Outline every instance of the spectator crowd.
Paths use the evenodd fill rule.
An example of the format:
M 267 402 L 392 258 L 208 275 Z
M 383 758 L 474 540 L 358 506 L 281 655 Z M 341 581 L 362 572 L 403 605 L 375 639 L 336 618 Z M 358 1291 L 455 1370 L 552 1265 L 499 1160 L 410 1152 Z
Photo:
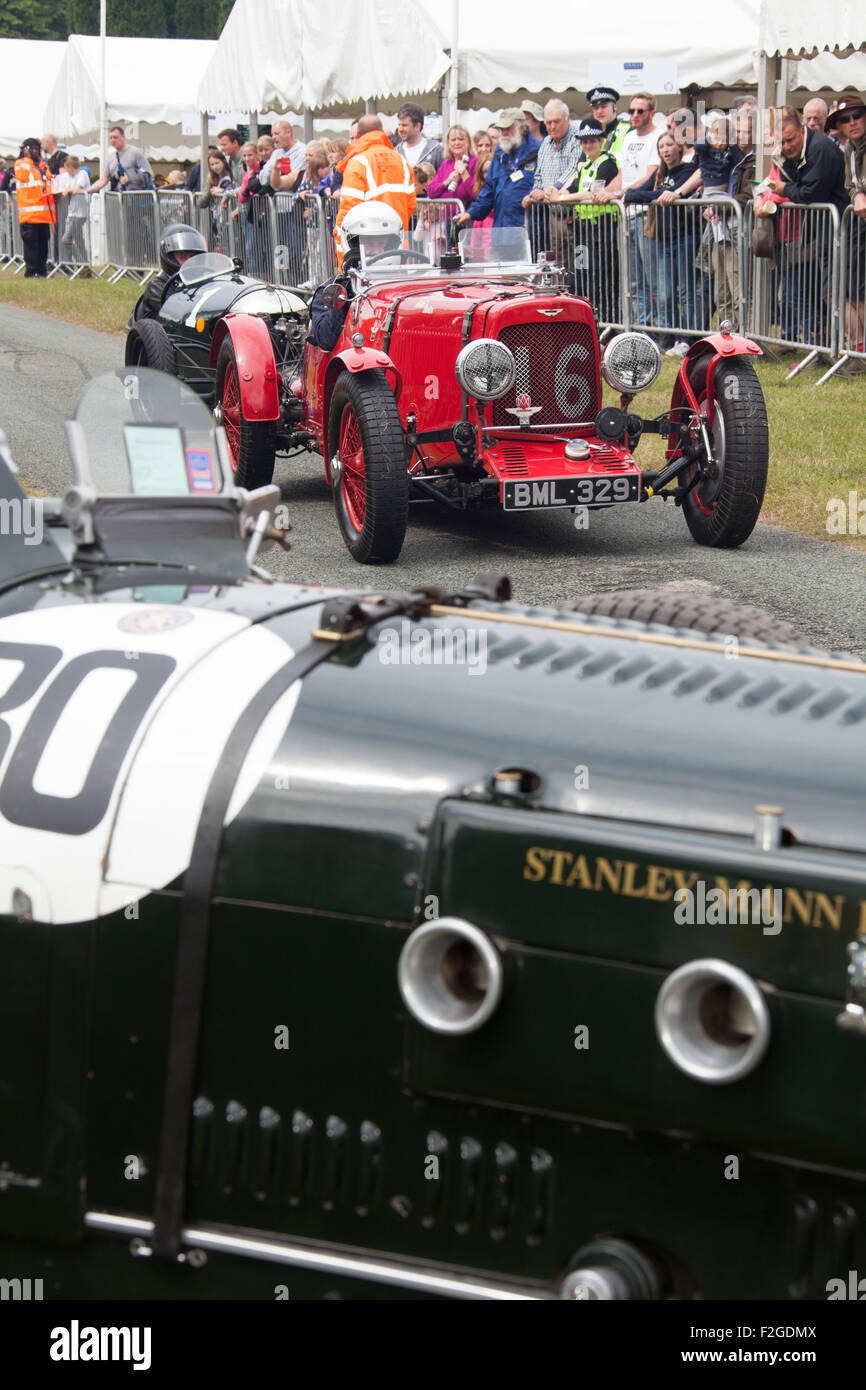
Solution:
M 93 183 L 81 161 L 61 149 L 53 135 L 25 140 L 19 158 L 1 175 L 0 190 L 16 194 L 27 277 L 45 275 L 52 262 L 88 273 L 88 199 L 99 189 L 184 191 L 209 223 L 209 243 L 219 248 L 232 223 L 248 271 L 268 275 L 275 243 L 267 200 L 276 198 L 276 244 L 294 249 L 312 284 L 328 272 L 307 250 L 310 221 L 324 220 L 337 231 L 348 209 L 362 200 L 384 201 L 397 209 L 405 226 L 426 227 L 423 200 L 448 200 L 454 226 L 528 227 L 533 251 L 551 250 L 573 291 L 590 297 L 600 321 L 619 320 L 623 268 L 620 247 L 625 236 L 632 321 L 654 332 L 661 348 L 680 356 L 688 347 L 683 333 L 700 329 L 713 313 L 736 321 L 742 297 L 740 241 L 748 225 L 752 253 L 766 261 L 772 316 L 782 343 L 824 343 L 831 308 L 831 255 L 838 218 L 852 208 L 844 250 L 846 336 L 853 349 L 863 351 L 866 268 L 866 101 L 850 97 L 830 106 L 818 96 L 776 113 L 774 159 L 768 178 L 756 181 L 757 104 L 750 96 L 737 97 L 728 112 L 678 109 L 664 117 L 649 92 L 632 92 L 624 109 L 615 88 L 601 84 L 586 93 L 586 109 L 577 115 L 563 99 L 505 107 L 485 130 L 453 125 L 441 141 L 425 133 L 425 111 L 409 101 L 400 107 L 392 133 L 373 114 L 360 117 L 343 138 L 301 142 L 288 121 L 275 121 L 270 134 L 246 142 L 235 127 L 221 130 L 205 164 L 155 177 L 145 153 L 128 142 L 122 126 L 111 128 L 108 167 Z M 748 224 L 735 213 L 734 204 L 751 213 Z

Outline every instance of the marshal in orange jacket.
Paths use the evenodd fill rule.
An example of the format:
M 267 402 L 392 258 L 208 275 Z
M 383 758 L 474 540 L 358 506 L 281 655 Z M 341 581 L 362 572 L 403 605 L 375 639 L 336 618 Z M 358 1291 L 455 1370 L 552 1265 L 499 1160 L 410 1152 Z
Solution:
M 416 197 L 413 172 L 407 161 L 394 150 L 386 134 L 380 130 L 372 130 L 362 135 L 352 143 L 337 168 L 344 175 L 340 193 L 340 203 L 335 226 L 335 237 L 346 213 L 361 201 L 381 201 L 394 208 L 401 217 L 404 228 L 408 228 L 410 218 L 415 209 Z M 343 264 L 338 240 L 338 262 Z
M 19 224 L 54 224 L 55 220 L 54 200 L 51 192 L 52 176 L 47 164 L 41 161 L 38 167 L 28 155 L 15 161 L 14 168 Z

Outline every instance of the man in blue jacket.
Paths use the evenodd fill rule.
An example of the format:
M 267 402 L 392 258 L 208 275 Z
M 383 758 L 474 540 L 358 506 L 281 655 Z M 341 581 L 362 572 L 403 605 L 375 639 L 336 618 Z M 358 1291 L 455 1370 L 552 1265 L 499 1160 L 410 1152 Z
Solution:
M 522 227 L 524 223 L 523 200 L 533 189 L 538 152 L 541 142 L 530 135 L 523 112 L 517 108 L 506 108 L 500 112 L 492 124 L 500 130 L 499 142 L 482 189 L 468 209 L 456 219 L 456 226 L 462 227 L 473 221 L 484 220 L 492 210 L 496 227 Z

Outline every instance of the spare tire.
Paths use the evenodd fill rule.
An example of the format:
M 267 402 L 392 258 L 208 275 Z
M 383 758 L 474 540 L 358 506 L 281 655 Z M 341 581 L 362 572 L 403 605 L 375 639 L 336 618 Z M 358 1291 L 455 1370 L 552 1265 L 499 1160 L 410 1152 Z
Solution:
M 657 625 L 753 640 L 764 643 L 814 649 L 812 640 L 792 624 L 778 619 L 756 607 L 694 591 L 662 589 L 629 589 L 589 595 L 559 607 L 567 611 Z

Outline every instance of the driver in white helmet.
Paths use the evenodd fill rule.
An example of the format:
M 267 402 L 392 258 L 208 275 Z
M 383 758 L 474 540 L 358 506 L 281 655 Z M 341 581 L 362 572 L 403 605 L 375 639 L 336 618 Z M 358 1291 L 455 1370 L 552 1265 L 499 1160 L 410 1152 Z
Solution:
M 338 230 L 339 246 L 343 256 L 341 273 L 319 286 L 311 299 L 309 341 L 325 351 L 331 351 L 339 340 L 351 300 L 356 292 L 355 278 L 350 272 L 360 270 L 362 247 L 366 263 L 373 256 L 390 251 L 395 252 L 394 261 L 397 265 L 405 234 L 401 218 L 393 208 L 382 202 L 372 200 L 360 203 L 348 211 Z M 342 285 L 346 291 L 346 299 L 340 306 L 326 306 L 324 291 L 329 285 Z

